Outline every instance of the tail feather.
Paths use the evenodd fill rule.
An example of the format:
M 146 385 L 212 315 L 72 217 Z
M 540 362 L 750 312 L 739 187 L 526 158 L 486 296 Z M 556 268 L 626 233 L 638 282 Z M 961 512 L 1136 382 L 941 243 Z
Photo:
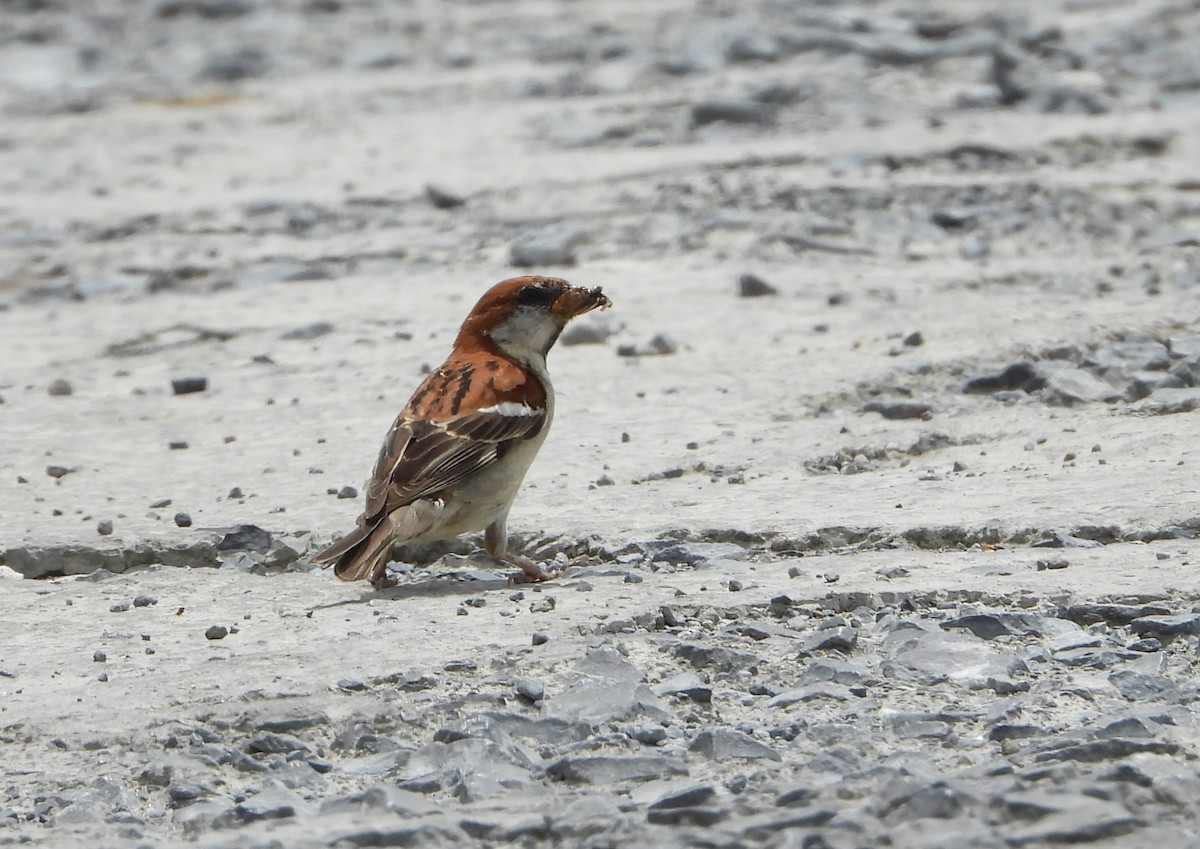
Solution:
M 347 534 L 324 550 L 310 558 L 315 563 L 324 565 L 334 561 L 347 551 L 362 542 L 370 532 L 371 528 L 356 527 L 354 531 Z
M 387 564 L 390 559 L 395 536 L 388 520 L 384 517 L 370 529 L 362 529 L 362 538 L 341 553 L 334 564 L 335 575 L 343 581 L 354 581 L 367 578 L 375 585 L 385 574 Z
M 376 520 L 373 524 L 359 527 L 311 559 L 318 564 L 333 562 L 335 575 L 343 581 L 352 581 L 368 578 L 376 586 L 384 578 L 394 543 L 410 540 L 431 529 L 443 512 L 444 504 L 441 500 L 420 499 Z

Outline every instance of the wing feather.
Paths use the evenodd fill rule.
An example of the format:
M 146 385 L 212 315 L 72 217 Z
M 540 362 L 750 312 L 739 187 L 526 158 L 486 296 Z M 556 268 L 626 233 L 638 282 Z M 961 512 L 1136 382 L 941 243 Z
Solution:
M 367 523 L 417 499 L 435 496 L 488 467 L 500 457 L 510 442 L 535 436 L 545 424 L 545 409 L 522 402 L 500 402 L 440 421 L 413 418 L 410 409 L 401 414 L 386 437 L 367 491 L 367 505 L 359 524 Z

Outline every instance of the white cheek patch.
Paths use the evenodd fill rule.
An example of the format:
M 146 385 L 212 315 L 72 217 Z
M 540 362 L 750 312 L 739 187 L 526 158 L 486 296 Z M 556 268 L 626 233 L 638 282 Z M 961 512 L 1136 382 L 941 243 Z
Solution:
M 544 410 L 533 408 L 525 404 L 516 402 L 502 402 L 502 403 L 479 409 L 477 413 L 487 415 L 496 415 L 512 417 L 534 417 L 544 415 Z

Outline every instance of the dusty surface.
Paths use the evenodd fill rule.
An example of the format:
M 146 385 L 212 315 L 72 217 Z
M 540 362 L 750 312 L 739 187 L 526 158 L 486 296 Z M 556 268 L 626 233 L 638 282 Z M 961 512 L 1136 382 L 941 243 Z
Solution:
M 915 846 L 1194 845 L 1197 839 L 1197 555 L 1200 376 L 1200 85 L 1195 4 L 959 4 L 411 3 L 166 0 L 148 4 L 12 0 L 0 3 L 0 748 L 0 843 L 137 845 Z M 557 421 L 509 521 L 524 549 L 566 567 L 562 581 L 517 589 L 469 550 L 413 552 L 396 589 L 377 594 L 306 567 L 304 557 L 350 527 L 381 435 L 480 291 L 528 266 L 606 291 L 616 306 L 550 355 L 559 398 Z M 172 380 L 202 375 L 205 391 L 175 395 Z

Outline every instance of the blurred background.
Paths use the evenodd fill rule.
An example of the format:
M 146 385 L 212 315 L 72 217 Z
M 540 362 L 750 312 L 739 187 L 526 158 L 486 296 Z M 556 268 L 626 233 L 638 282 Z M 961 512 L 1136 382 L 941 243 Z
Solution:
M 1195 223 L 1194 177 L 1164 173 L 1157 160 L 1191 141 L 1145 117 L 1163 109 L 1195 111 L 1200 92 L 1200 8 L 1185 2 L 866 2 L 500 2 L 328 0 L 0 0 L 0 297 L 87 296 L 107 290 L 205 289 L 441 266 L 567 266 L 609 259 L 786 264 L 852 256 L 858 265 L 959 258 L 978 265 L 1037 249 L 1059 259 L 1177 245 L 1180 226 Z M 1181 271 L 1138 264 L 1130 271 L 1151 289 Z

